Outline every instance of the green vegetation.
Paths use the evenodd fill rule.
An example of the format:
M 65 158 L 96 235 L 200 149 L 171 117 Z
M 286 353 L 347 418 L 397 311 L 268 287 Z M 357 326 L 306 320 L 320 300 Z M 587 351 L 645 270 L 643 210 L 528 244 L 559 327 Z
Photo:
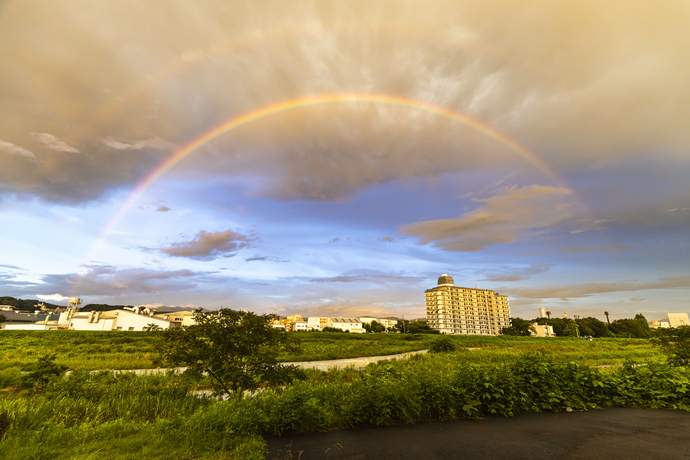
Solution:
M 72 370 L 123 369 L 155 368 L 154 360 L 158 352 L 158 339 L 154 333 L 146 332 L 112 331 L 15 331 L 1 330 L 0 335 L 0 370 L 12 368 L 18 369 L 39 357 L 48 354 L 56 354 L 56 363 L 67 366 Z
M 13 368 L 17 370 L 41 356 L 52 353 L 56 354 L 56 363 L 68 366 L 70 370 L 125 369 L 152 369 L 162 365 L 156 361 L 160 347 L 158 335 L 154 332 L 106 331 L 13 331 L 1 330 L 0 335 L 0 370 Z M 480 348 L 472 352 L 471 360 L 499 363 L 528 352 L 543 352 L 547 355 L 560 355 L 569 360 L 588 365 L 620 365 L 628 359 L 634 362 L 642 363 L 663 359 L 662 349 L 652 347 L 648 340 L 636 339 L 596 339 L 591 342 L 576 338 L 539 338 L 500 336 L 451 336 L 458 348 Z M 438 335 L 422 334 L 355 334 L 345 333 L 295 332 L 289 334 L 299 340 L 301 346 L 299 351 L 281 351 L 278 356 L 278 362 L 318 361 L 366 356 L 382 356 L 427 349 Z
M 475 337 L 478 350 L 459 349 L 455 352 L 420 355 L 401 361 L 392 360 L 370 365 L 362 371 L 309 371 L 305 381 L 294 381 L 283 388 L 267 389 L 250 397 L 222 400 L 193 394 L 194 383 L 183 375 L 139 376 L 124 374 L 75 372 L 65 377 L 49 376 L 40 393 L 32 389 L 14 369 L 0 372 L 0 384 L 4 389 L 0 404 L 0 457 L 10 459 L 47 458 L 213 458 L 259 459 L 265 456 L 264 435 L 321 431 L 370 425 L 380 426 L 434 419 L 445 420 L 489 415 L 511 416 L 524 411 L 570 411 L 612 406 L 652 407 L 690 410 L 690 369 L 652 361 L 641 367 L 630 363 L 610 369 L 597 368 L 570 361 L 560 352 L 569 347 L 578 350 L 578 343 L 593 344 L 581 339 L 542 340 L 541 353 L 521 353 L 516 350 L 539 346 L 534 339 L 516 337 L 503 341 L 504 349 L 494 348 L 494 355 L 504 360 L 487 359 L 492 349 L 480 344 L 490 342 L 488 337 Z M 620 339 L 622 352 L 641 347 L 640 341 Z M 470 342 L 444 336 L 457 346 Z
M 661 348 L 668 356 L 668 363 L 674 366 L 690 366 L 690 326 L 682 326 L 675 328 L 661 329 L 657 331 L 656 335 L 652 340 L 653 345 Z
M 48 309 L 63 308 L 59 306 L 38 300 L 32 299 L 28 300 L 22 299 L 17 299 L 13 297 L 5 296 L 0 296 L 0 305 L 8 305 L 13 307 L 17 310 L 24 311 L 33 312 L 38 309 L 37 305 L 40 303 L 44 304 Z
M 277 356 L 280 350 L 293 351 L 298 350 L 298 343 L 293 336 L 283 331 L 271 327 L 272 316 L 268 315 L 258 315 L 250 312 L 227 309 L 221 309 L 214 315 L 206 314 L 198 310 L 194 313 L 194 325 L 162 331 L 160 335 L 162 339 L 162 361 L 170 367 L 187 366 L 184 374 L 198 381 L 202 380 L 205 373 L 212 380 L 215 394 L 228 396 L 241 396 L 243 391 L 288 383 L 302 374 L 296 366 L 278 365 Z

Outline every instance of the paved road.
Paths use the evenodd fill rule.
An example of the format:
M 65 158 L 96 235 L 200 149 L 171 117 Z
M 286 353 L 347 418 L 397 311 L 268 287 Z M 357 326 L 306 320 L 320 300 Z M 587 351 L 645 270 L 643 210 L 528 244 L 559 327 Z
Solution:
M 364 368 L 370 363 L 390 359 L 409 359 L 411 355 L 428 353 L 428 349 L 392 355 L 365 357 L 333 360 L 319 361 L 296 362 L 280 363 L 287 365 L 295 365 L 302 368 L 313 368 L 325 371 L 331 368 L 336 368 L 340 369 L 352 366 L 356 369 Z M 111 371 L 115 373 L 134 373 L 139 375 L 146 374 L 164 374 L 172 369 L 165 368 L 158 368 L 156 369 L 143 369 L 117 370 Z M 178 368 L 172 368 L 177 372 L 182 372 L 188 368 L 180 367 Z
M 621 459 L 670 460 L 690 458 L 690 412 L 629 408 L 610 408 L 608 409 L 566 413 L 524 413 L 512 418 L 489 417 L 483 420 L 468 420 L 445 422 L 436 422 L 381 428 L 372 427 L 312 434 L 292 435 L 268 438 L 269 459 L 330 459 L 367 460 L 376 459 L 415 460 L 438 459 L 504 459 L 508 460 L 527 459 Z
M 313 368 L 325 371 L 331 368 L 336 368 L 341 369 L 352 365 L 356 369 L 364 368 L 370 363 L 376 362 L 389 359 L 409 359 L 411 355 L 428 353 L 427 349 L 399 354 L 382 356 L 363 357 L 346 359 L 319 361 L 298 362 L 284 363 L 285 364 L 289 364 L 296 365 L 303 368 Z

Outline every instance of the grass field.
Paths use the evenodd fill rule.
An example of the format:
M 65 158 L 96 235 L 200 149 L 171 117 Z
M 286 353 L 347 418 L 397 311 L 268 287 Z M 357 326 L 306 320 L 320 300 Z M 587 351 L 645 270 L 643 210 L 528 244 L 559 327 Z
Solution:
M 269 389 L 253 396 L 223 401 L 193 393 L 200 385 L 178 374 L 140 376 L 86 371 L 101 368 L 151 368 L 157 345 L 155 333 L 50 331 L 40 332 L 4 331 L 0 333 L 0 457 L 4 459 L 103 458 L 262 459 L 265 455 L 264 436 L 284 433 L 319 431 L 368 425 L 385 425 L 481 416 L 489 414 L 509 416 L 526 411 L 584 410 L 609 406 L 660 407 L 690 411 L 690 369 L 667 366 L 662 355 L 644 339 L 598 339 L 591 342 L 572 338 L 479 337 L 475 336 L 451 337 L 459 348 L 455 352 L 421 355 L 402 361 L 383 361 L 358 371 L 352 369 L 306 372 L 306 380 L 296 381 L 282 389 Z M 367 355 L 383 355 L 429 347 L 438 336 L 388 335 L 361 335 L 333 333 L 297 333 L 303 351 L 281 357 L 286 361 L 331 359 Z M 27 384 L 21 367 L 47 352 L 58 353 L 58 361 L 77 371 L 64 378 L 51 381 L 39 390 Z
M 150 332 L 94 331 L 0 331 L 0 370 L 20 367 L 47 353 L 56 353 L 57 363 L 67 365 L 71 370 L 128 369 L 148 369 L 157 367 L 158 340 L 156 334 Z M 592 342 L 574 338 L 542 338 L 479 336 L 456 336 L 451 337 L 459 347 L 478 349 L 463 359 L 469 362 L 500 363 L 528 352 L 540 352 L 555 359 L 563 359 L 589 365 L 604 365 L 621 364 L 627 360 L 643 363 L 659 359 L 663 356 L 644 339 L 596 339 Z M 315 332 L 292 333 L 302 344 L 299 352 L 281 354 L 279 360 L 284 362 L 325 360 L 396 354 L 428 348 L 437 335 L 324 333 Z

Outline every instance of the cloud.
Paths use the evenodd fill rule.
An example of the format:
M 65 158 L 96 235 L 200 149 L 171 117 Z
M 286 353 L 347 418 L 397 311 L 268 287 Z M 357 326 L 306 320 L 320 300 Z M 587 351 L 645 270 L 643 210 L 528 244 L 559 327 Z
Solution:
M 172 209 L 164 205 L 159 205 L 157 209 L 155 210 L 158 212 L 166 212 L 171 210 Z
M 70 298 L 59 293 L 75 292 L 77 296 L 114 297 L 120 297 L 131 298 L 138 295 L 155 296 L 159 297 L 171 292 L 189 291 L 194 289 L 201 283 L 212 283 L 217 286 L 228 278 L 219 278 L 212 272 L 197 272 L 189 270 L 160 270 L 141 268 L 121 268 L 103 264 L 86 266 L 85 272 L 81 273 L 50 274 L 42 275 L 39 282 L 22 282 L 10 280 L 2 283 L 8 295 L 35 296 L 43 300 L 62 301 Z
M 341 242 L 339 241 L 342 240 L 338 237 L 336 237 L 334 238 L 327 243 L 329 244 Z
M 608 245 L 606 246 L 586 246 L 570 247 L 559 250 L 558 252 L 569 253 L 575 253 L 593 251 L 619 251 L 623 250 L 632 249 L 634 246 L 626 245 Z
M 359 270 L 330 277 L 321 277 L 308 279 L 309 282 L 324 283 L 351 283 L 356 282 L 371 283 L 381 285 L 400 283 L 408 285 L 411 283 L 417 283 L 427 279 L 427 277 L 419 276 L 413 276 L 402 273 L 388 273 L 372 270 Z
M 42 279 L 42 285 L 44 289 L 50 286 L 61 286 L 63 291 L 78 289 L 79 296 L 113 296 L 175 292 L 196 288 L 197 283 L 206 279 L 211 272 L 196 272 L 189 270 L 156 270 L 140 268 L 119 268 L 108 265 L 89 266 L 87 271 L 82 274 L 58 274 L 45 275 Z
M 690 276 L 670 276 L 661 278 L 656 281 L 646 282 L 623 281 L 611 282 L 603 282 L 576 284 L 557 286 L 559 285 L 551 285 L 535 287 L 513 287 L 511 288 L 503 287 L 499 289 L 509 295 L 524 299 L 550 299 L 554 298 L 564 300 L 575 298 L 589 297 L 596 294 L 616 292 L 637 291 L 667 289 L 690 289 Z
M 70 299 L 70 297 L 61 295 L 56 293 L 57 294 L 46 295 L 36 294 L 36 298 L 37 296 L 40 300 L 49 301 L 54 301 L 58 302 Z
M 42 133 L 32 132 L 31 135 L 34 139 L 46 145 L 49 149 L 62 152 L 75 153 L 79 153 L 79 150 L 69 145 L 63 141 L 59 139 L 53 135 L 48 133 Z
M 520 281 L 529 279 L 533 276 L 547 272 L 552 267 L 557 264 L 533 264 L 528 267 L 516 268 L 509 268 L 503 271 L 497 270 L 491 270 L 479 271 L 486 273 L 488 277 L 483 279 L 477 281 L 507 282 Z
M 243 259 L 247 262 L 256 261 L 264 261 L 270 259 L 266 256 L 256 256 L 252 257 Z
M 237 251 L 248 246 L 251 241 L 255 240 L 255 237 L 244 235 L 230 230 L 214 232 L 209 232 L 202 230 L 197 233 L 195 238 L 189 241 L 174 243 L 170 246 L 162 248 L 161 251 L 169 256 L 178 257 L 184 257 L 196 260 L 204 261 L 208 261 L 216 259 L 220 257 L 231 257 L 235 255 Z
M 170 151 L 229 119 L 281 101 L 333 92 L 385 93 L 433 104 L 468 116 L 527 146 L 539 159 L 561 173 L 589 171 L 656 152 L 665 164 L 685 162 L 690 135 L 683 121 L 690 119 L 690 67 L 685 63 L 690 35 L 686 26 L 690 15 L 681 1 L 659 9 L 646 2 L 571 0 L 526 9 L 510 0 L 490 2 L 435 0 L 422 4 L 409 0 L 374 7 L 359 1 L 315 7 L 311 1 L 297 0 L 292 8 L 269 6 L 272 14 L 256 15 L 255 8 L 270 9 L 266 0 L 239 5 L 230 12 L 222 1 L 209 1 L 202 6 L 177 4 L 165 10 L 170 21 L 150 23 L 155 5 L 142 6 L 141 14 L 134 18 L 113 2 L 95 2 L 84 9 L 82 2 L 69 0 L 37 12 L 22 2 L 3 12 L 5 33 L 0 40 L 2 102 L 0 137 L 16 147 L 30 138 L 23 133 L 52 133 L 45 150 L 76 148 L 90 155 L 88 163 L 55 156 L 38 177 L 22 175 L 22 165 L 9 164 L 0 179 L 6 193 L 25 193 L 50 200 L 89 201 L 108 191 L 135 183 L 163 158 L 152 153 L 115 158 L 112 152 Z M 533 164 L 501 142 L 463 123 L 408 106 L 388 106 L 360 101 L 311 107 L 276 114 L 219 137 L 178 168 L 197 177 L 251 178 L 251 194 L 284 200 L 344 200 L 371 186 L 414 177 L 437 177 L 448 172 L 487 169 L 518 169 L 533 172 Z M 234 42 L 231 53 L 220 45 Z M 51 179 L 52 185 L 31 186 Z
M 392 237 L 388 236 L 387 237 L 383 237 L 377 238 L 377 241 L 381 242 L 385 242 L 389 243 L 394 241 L 394 239 Z
M 431 243 L 447 251 L 478 252 L 494 245 L 512 243 L 518 238 L 538 235 L 552 231 L 575 217 L 576 213 L 571 190 L 562 188 L 534 185 L 520 188 L 509 187 L 493 197 L 475 200 L 483 204 L 478 208 L 457 218 L 426 221 L 403 225 L 398 232 L 403 234 L 418 237 L 422 246 Z
M 110 137 L 100 140 L 104 145 L 117 150 L 134 150 L 151 149 L 169 151 L 175 150 L 178 146 L 157 136 L 153 136 L 153 137 L 139 141 L 129 142 L 120 141 Z
M 23 148 L 12 143 L 0 140 L 0 151 L 2 151 L 12 155 L 18 155 L 27 158 L 31 161 L 36 163 L 39 161 L 35 154 L 30 151 Z

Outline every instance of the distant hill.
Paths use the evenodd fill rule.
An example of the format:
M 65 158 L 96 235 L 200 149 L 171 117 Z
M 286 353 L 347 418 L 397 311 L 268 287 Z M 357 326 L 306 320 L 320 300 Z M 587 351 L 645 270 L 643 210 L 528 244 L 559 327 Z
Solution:
M 48 308 L 52 309 L 57 308 L 65 308 L 62 306 L 56 305 L 45 302 L 40 300 L 30 299 L 29 300 L 19 299 L 7 296 L 2 296 L 4 297 L 0 297 L 0 305 L 8 305 L 14 307 L 16 310 L 33 312 L 38 309 L 37 304 L 42 303 Z
M 133 307 L 130 305 L 119 305 L 97 304 L 89 304 L 80 308 L 79 311 L 106 311 L 122 309 L 126 307 Z

